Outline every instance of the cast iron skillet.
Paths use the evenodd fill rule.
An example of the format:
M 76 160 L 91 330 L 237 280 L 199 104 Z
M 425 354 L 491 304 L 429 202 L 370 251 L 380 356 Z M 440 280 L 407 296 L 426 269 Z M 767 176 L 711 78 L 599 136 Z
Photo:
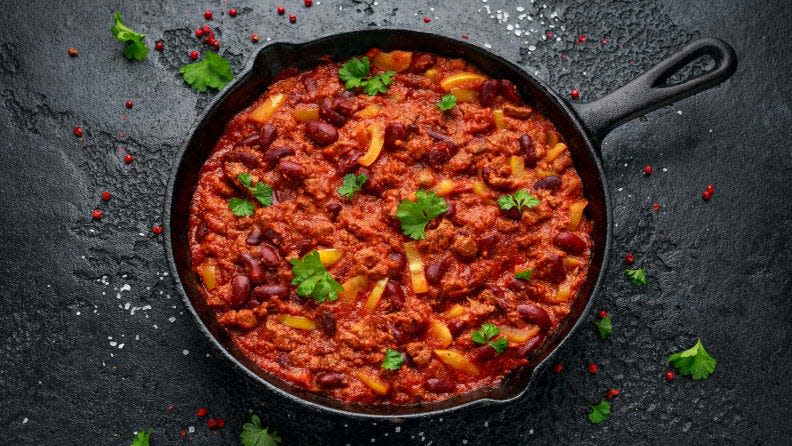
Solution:
M 235 81 L 211 102 L 193 129 L 188 144 L 178 156 L 168 186 L 164 216 L 167 258 L 179 292 L 201 331 L 234 367 L 257 382 L 306 406 L 349 415 L 376 417 L 410 417 L 445 412 L 478 403 L 501 403 L 519 398 L 526 390 L 536 373 L 582 320 L 601 284 L 611 242 L 611 205 L 599 156 L 599 144 L 609 131 L 621 124 L 648 112 L 718 84 L 734 74 L 737 64 L 734 50 L 724 42 L 710 37 L 694 41 L 632 81 L 601 99 L 588 103 L 571 105 L 540 81 L 529 75 L 516 65 L 474 45 L 438 35 L 399 29 L 374 29 L 332 35 L 302 44 L 275 43 L 262 48 Z M 465 58 L 491 77 L 509 79 L 517 86 L 523 96 L 553 122 L 569 146 L 588 201 L 587 215 L 593 222 L 593 249 L 590 270 L 569 315 L 533 356 L 530 365 L 520 368 L 505 378 L 498 387 L 463 394 L 441 402 L 407 406 L 349 404 L 296 387 L 262 370 L 235 348 L 197 290 L 200 284 L 191 267 L 188 243 L 188 219 L 190 204 L 198 179 L 199 172 L 229 120 L 265 90 L 279 73 L 288 68 L 307 69 L 320 63 L 322 55 L 338 60 L 362 54 L 372 47 L 388 50 L 398 49 L 427 51 L 446 56 Z M 696 77 L 674 84 L 667 83 L 670 77 L 692 61 L 707 54 L 715 60 L 714 68 Z

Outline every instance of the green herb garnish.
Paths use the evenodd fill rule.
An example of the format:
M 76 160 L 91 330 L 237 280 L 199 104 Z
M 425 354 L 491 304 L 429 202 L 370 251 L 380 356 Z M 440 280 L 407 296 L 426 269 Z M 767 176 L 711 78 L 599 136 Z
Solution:
M 303 297 L 311 297 L 319 303 L 327 301 L 334 301 L 338 299 L 338 293 L 343 291 L 343 287 L 327 272 L 326 268 L 322 265 L 318 251 L 313 250 L 300 259 L 293 259 L 290 261 L 293 266 L 292 271 L 294 278 L 290 284 L 297 285 L 297 294 Z
M 127 44 L 123 52 L 124 57 L 130 60 L 144 60 L 147 56 L 149 50 L 143 41 L 145 35 L 135 31 L 125 25 L 120 12 L 114 12 L 114 24 L 110 30 L 113 35 L 119 41 Z
M 501 196 L 498 200 L 498 203 L 501 209 L 508 210 L 516 207 L 521 213 L 524 208 L 532 208 L 538 206 L 541 202 L 538 198 L 523 189 L 521 189 L 513 194 Z
M 153 429 L 147 429 L 149 430 L 139 431 L 135 436 L 129 446 L 149 446 L 150 437 L 153 433 Z
M 254 414 L 251 417 L 251 421 L 244 424 L 243 429 L 240 435 L 242 446 L 278 446 L 282 440 L 275 431 L 269 432 L 268 427 L 262 427 L 258 416 Z
M 241 173 L 237 176 L 239 180 L 247 189 L 259 202 L 262 206 L 267 207 L 271 205 L 273 201 L 272 196 L 273 191 L 270 186 L 265 183 L 260 181 L 255 184 L 252 188 L 250 184 L 251 180 L 251 175 L 248 173 Z
M 593 321 L 599 333 L 600 338 L 603 340 L 607 339 L 612 333 L 612 322 L 609 316 L 607 316 L 601 319 Z
M 519 271 L 515 271 L 514 276 L 515 278 L 520 279 L 527 281 L 530 281 L 534 270 L 532 269 L 525 269 L 527 270 Z
M 192 63 L 181 67 L 179 71 L 182 73 L 184 80 L 194 89 L 200 92 L 206 92 L 208 88 L 213 88 L 219 90 L 226 86 L 233 78 L 233 71 L 229 63 L 226 59 L 211 51 L 206 51 L 203 60 Z
M 368 177 L 364 174 L 357 175 L 351 174 L 347 174 L 343 179 L 343 185 L 337 189 L 340 196 L 351 199 L 357 191 L 361 190 L 362 185 L 367 181 Z
M 404 234 L 416 240 L 426 238 L 425 229 L 427 224 L 434 218 L 448 211 L 448 207 L 444 199 L 438 196 L 433 192 L 428 192 L 422 189 L 416 192 L 416 201 L 414 202 L 407 199 L 401 201 L 397 207 L 396 216 L 400 221 L 402 230 Z
M 647 285 L 646 272 L 644 268 L 640 268 L 636 269 L 628 269 L 624 271 L 632 283 L 637 286 L 643 286 Z
M 606 420 L 609 416 L 611 412 L 611 406 L 606 400 L 602 400 L 596 405 L 591 406 L 591 411 L 588 416 L 591 423 L 598 424 Z
M 442 97 L 440 101 L 435 104 L 441 111 L 446 111 L 451 109 L 456 106 L 457 98 L 452 94 L 447 94 Z
M 478 344 L 488 344 L 499 354 L 503 352 L 508 346 L 508 340 L 504 338 L 500 338 L 495 340 L 492 339 L 500 334 L 500 331 L 496 325 L 489 323 L 485 323 L 481 325 L 480 329 L 471 333 L 471 339 Z
M 345 89 L 352 89 L 362 87 L 365 93 L 371 96 L 374 96 L 379 93 L 386 93 L 392 82 L 392 79 L 395 74 L 395 71 L 386 71 L 370 77 L 371 68 L 368 57 L 364 56 L 360 58 L 352 58 L 343 64 L 338 74 L 340 79 L 345 82 Z
M 385 357 L 382 363 L 381 362 L 381 367 L 386 370 L 393 371 L 400 369 L 403 364 L 404 360 L 403 354 L 395 350 L 388 348 L 386 351 Z
M 689 349 L 673 354 L 668 357 L 668 361 L 683 375 L 690 375 L 695 380 L 707 379 L 714 371 L 718 361 L 707 353 L 699 338 L 695 345 Z
M 255 208 L 254 204 L 248 200 L 240 198 L 235 197 L 228 200 L 228 206 L 234 215 L 238 217 L 244 217 L 253 215 Z

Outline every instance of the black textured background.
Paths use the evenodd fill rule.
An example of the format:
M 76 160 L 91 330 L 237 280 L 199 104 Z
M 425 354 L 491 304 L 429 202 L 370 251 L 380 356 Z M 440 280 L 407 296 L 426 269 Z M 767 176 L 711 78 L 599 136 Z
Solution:
M 452 2 L 320 1 L 308 10 L 297 0 L 281 0 L 299 19 L 297 26 L 274 12 L 276 2 L 220 1 L 52 2 L 38 0 L 4 5 L 0 18 L 0 298 L 0 444 L 128 444 L 134 430 L 155 428 L 152 444 L 234 444 L 251 410 L 281 434 L 287 444 L 537 444 L 790 443 L 792 387 L 788 375 L 792 362 L 792 282 L 791 129 L 792 15 L 786 1 L 560 1 L 456 0 Z M 592 326 L 585 324 L 556 356 L 567 367 L 562 374 L 544 373 L 523 400 L 506 407 L 476 409 L 430 419 L 370 422 L 302 411 L 283 398 L 252 386 L 212 353 L 180 303 L 166 269 L 162 240 L 149 229 L 160 222 L 165 186 L 172 160 L 209 96 L 188 89 L 177 74 L 190 49 L 200 49 L 191 31 L 204 23 L 201 12 L 212 7 L 224 53 L 238 70 L 257 47 L 273 40 L 301 41 L 336 32 L 370 26 L 396 26 L 431 31 L 471 41 L 515 61 L 559 91 L 581 88 L 581 100 L 600 97 L 697 36 L 716 36 L 734 45 L 741 65 L 733 78 L 716 88 L 618 128 L 604 141 L 603 156 L 614 202 L 615 240 L 609 272 L 594 307 L 611 311 L 615 334 L 607 341 L 599 341 Z M 692 344 L 698 336 L 720 363 L 710 380 L 695 382 L 685 377 L 669 383 L 663 379 L 667 354 Z M 122 46 L 109 33 L 112 11 L 120 10 L 131 27 L 146 33 L 149 46 L 164 38 L 165 53 L 151 52 L 147 61 L 131 63 L 121 57 Z M 622 389 L 609 420 L 595 427 L 586 420 L 587 405 L 599 401 L 610 386 Z M 649 286 L 640 290 L 625 282 L 621 261 L 625 251 L 633 251 L 649 274 Z M 212 433 L 194 413 L 200 405 L 228 421 L 225 428 Z M 717 189 L 710 203 L 699 196 L 709 182 Z M 600 363 L 600 372 L 590 376 L 584 369 L 589 361 Z M 93 208 L 104 209 L 105 218 L 95 223 L 90 215 Z M 518 38 L 509 24 L 536 31 Z M 82 140 L 71 135 L 74 124 L 85 128 Z M 70 60 L 65 49 L 76 46 L 81 56 Z M 233 20 L 224 13 L 232 5 L 241 12 Z M 136 158 L 130 166 L 121 161 L 126 150 Z M 110 203 L 100 202 L 103 189 L 114 194 Z M 257 46 L 248 40 L 253 30 L 263 38 Z M 550 29 L 560 38 L 547 41 L 540 36 Z M 646 163 L 655 167 L 651 178 L 641 174 Z M 509 12 L 508 22 L 498 22 L 497 10 Z M 518 4 L 533 18 L 519 20 Z M 132 111 L 122 107 L 128 97 L 136 102 Z M 585 44 L 574 43 L 581 32 L 589 38 Z

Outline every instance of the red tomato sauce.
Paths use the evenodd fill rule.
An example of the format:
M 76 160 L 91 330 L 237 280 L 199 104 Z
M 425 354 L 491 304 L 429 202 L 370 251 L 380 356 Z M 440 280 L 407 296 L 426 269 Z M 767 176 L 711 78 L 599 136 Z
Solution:
M 390 70 L 396 71 L 386 92 L 370 96 L 358 88 L 347 90 L 338 75 L 343 63 L 324 63 L 311 70 L 282 78 L 231 120 L 201 171 L 190 214 L 191 262 L 204 284 L 202 294 L 238 348 L 267 372 L 296 385 L 348 402 L 400 405 L 436 401 L 497 383 L 513 369 L 529 363 L 533 353 L 567 316 L 590 265 L 592 225 L 583 212 L 586 204 L 570 153 L 553 124 L 522 98 L 510 81 L 487 78 L 466 61 L 427 54 L 370 50 L 371 76 Z M 331 277 L 344 287 L 338 299 L 321 302 L 298 294 L 290 261 L 306 257 L 318 249 Z M 427 223 L 424 239 L 415 240 L 404 234 L 395 210 L 405 200 L 415 200 L 417 190 L 432 192 L 446 203 L 447 210 Z M 531 207 L 503 210 L 498 200 L 521 190 L 539 200 Z M 338 194 L 346 174 L 367 175 L 361 189 L 349 199 Z M 266 206 L 256 199 L 253 187 L 260 182 L 272 187 L 272 205 Z M 388 348 L 400 354 L 403 364 L 395 371 L 381 367 Z M 474 339 L 484 323 L 495 325 L 497 334 L 479 344 Z M 247 200 L 250 216 L 234 215 L 229 200 Z M 445 112 L 436 105 L 447 94 L 456 96 L 456 104 Z M 501 354 L 489 343 L 501 339 L 508 344 Z M 530 279 L 517 279 L 514 274 L 530 270 Z M 240 181 L 240 174 L 250 174 L 247 186 Z

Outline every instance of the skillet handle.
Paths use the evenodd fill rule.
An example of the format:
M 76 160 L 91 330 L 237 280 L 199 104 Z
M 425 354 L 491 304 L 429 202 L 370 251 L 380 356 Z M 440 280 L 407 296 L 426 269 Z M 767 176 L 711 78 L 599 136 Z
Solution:
M 680 50 L 625 85 L 605 96 L 592 102 L 572 105 L 597 144 L 614 128 L 637 117 L 719 84 L 730 77 L 737 69 L 737 59 L 733 48 L 724 41 L 714 38 L 702 38 L 688 44 Z M 673 85 L 666 84 L 669 78 L 688 64 L 703 55 L 710 55 L 715 61 L 715 68 L 700 75 Z

